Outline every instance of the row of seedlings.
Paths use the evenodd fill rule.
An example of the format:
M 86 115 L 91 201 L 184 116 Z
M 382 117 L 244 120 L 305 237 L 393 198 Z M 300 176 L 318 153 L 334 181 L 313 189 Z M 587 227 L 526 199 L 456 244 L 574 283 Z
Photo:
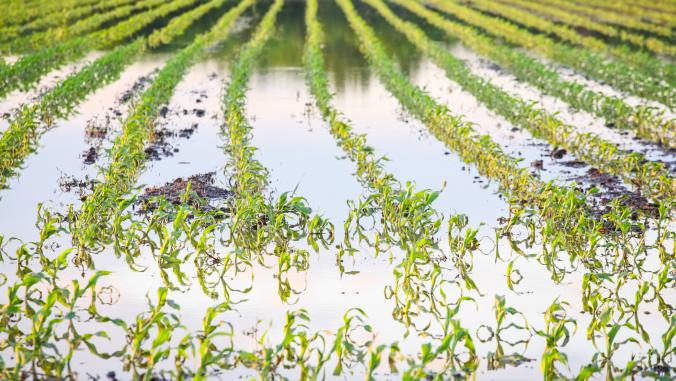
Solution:
M 318 250 L 320 243 L 333 240 L 333 226 L 319 215 L 313 215 L 307 201 L 302 197 L 286 192 L 279 195 L 276 200 L 266 194 L 266 189 L 269 183 L 267 168 L 255 158 L 256 148 L 250 144 L 252 128 L 247 119 L 245 111 L 247 84 L 258 59 L 268 40 L 272 37 L 278 13 L 284 4 L 284 0 L 275 0 L 250 39 L 241 49 L 231 67 L 231 72 L 223 100 L 224 122 L 221 132 L 225 141 L 224 148 L 228 161 L 225 168 L 232 194 L 228 201 L 228 217 L 226 223 L 224 242 L 238 251 L 242 260 L 246 262 L 253 260 L 264 261 L 264 254 L 271 254 L 278 259 L 278 266 L 288 266 L 296 262 L 307 262 L 308 250 L 291 247 L 291 243 L 305 239 L 314 250 Z
M 387 172 L 382 165 L 385 159 L 377 156 L 372 147 L 368 145 L 365 135 L 355 133 L 351 127 L 331 104 L 332 96 L 329 86 L 322 49 L 324 39 L 321 24 L 316 20 L 317 0 L 309 0 L 307 6 L 305 18 L 306 22 L 307 34 L 303 58 L 307 81 L 310 91 L 323 118 L 329 125 L 329 131 L 338 145 L 356 166 L 356 175 L 370 194 L 356 204 L 351 202 L 353 211 L 345 223 L 345 234 L 357 235 L 360 239 L 364 237 L 361 226 L 363 218 L 367 220 L 378 214 L 376 220 L 380 221 L 376 242 L 382 243 L 384 247 L 394 244 L 419 258 L 431 258 L 430 247 L 435 247 L 434 239 L 441 223 L 441 217 L 431 206 L 440 192 L 427 190 L 417 191 L 412 183 L 408 182 L 403 187 L 393 174 Z M 351 238 L 346 236 L 345 243 L 350 246 Z M 376 245 L 377 251 L 382 248 Z

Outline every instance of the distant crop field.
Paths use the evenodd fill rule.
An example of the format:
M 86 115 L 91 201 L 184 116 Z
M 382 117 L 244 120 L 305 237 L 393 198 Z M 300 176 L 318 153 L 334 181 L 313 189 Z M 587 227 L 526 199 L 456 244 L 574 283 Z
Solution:
M 676 102 L 676 0 L 4 0 L 0 2 L 0 380 L 90 381 L 309 380 L 672 380 L 676 378 Z

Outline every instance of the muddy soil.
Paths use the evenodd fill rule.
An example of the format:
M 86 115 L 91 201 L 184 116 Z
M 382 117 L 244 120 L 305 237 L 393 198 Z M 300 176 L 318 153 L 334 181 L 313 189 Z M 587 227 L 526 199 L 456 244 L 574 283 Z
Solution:
M 222 205 L 217 205 L 231 196 L 232 192 L 224 188 L 215 185 L 215 172 L 206 173 L 193 175 L 185 179 L 180 177 L 161 186 L 151 187 L 146 188 L 143 193 L 139 198 L 140 212 L 145 213 L 151 212 L 157 209 L 158 204 L 156 199 L 159 197 L 163 198 L 168 202 L 174 205 L 180 205 L 185 196 L 189 183 L 190 185 L 190 195 L 187 203 L 200 210 L 207 211 L 217 208 L 222 209 Z

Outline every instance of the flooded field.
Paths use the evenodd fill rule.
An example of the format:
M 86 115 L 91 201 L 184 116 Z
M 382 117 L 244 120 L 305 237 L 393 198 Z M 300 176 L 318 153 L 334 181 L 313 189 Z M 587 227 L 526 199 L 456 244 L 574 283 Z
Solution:
M 673 108 L 676 2 L 641 2 L 502 0 L 66 0 L 8 0 L 0 5 L 0 277 L 0 380 L 636 380 L 672 380 L 676 375 L 676 131 Z

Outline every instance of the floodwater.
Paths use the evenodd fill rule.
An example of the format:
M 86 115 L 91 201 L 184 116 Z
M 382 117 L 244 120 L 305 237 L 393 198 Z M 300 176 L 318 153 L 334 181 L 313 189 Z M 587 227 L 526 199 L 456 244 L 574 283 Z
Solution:
M 538 244 L 515 251 L 504 239 L 495 244 L 495 229 L 500 226 L 499 219 L 509 216 L 509 204 L 493 184 L 432 136 L 423 124 L 407 113 L 372 74 L 340 9 L 332 2 L 320 2 L 320 17 L 327 40 L 324 49 L 335 105 L 357 133 L 362 133 L 378 155 L 387 157 L 384 167 L 402 183 L 413 181 L 417 189 L 442 190 L 432 206 L 445 217 L 439 235 L 439 256 L 453 259 L 444 228 L 451 215 L 466 214 L 471 228 L 477 229 L 481 249 L 468 259 L 478 291 L 465 288 L 453 261 L 443 261 L 439 277 L 447 282 L 434 289 L 430 279 L 420 279 L 420 292 L 431 297 L 411 306 L 410 325 L 394 316 L 398 301 L 387 292 L 402 280 L 394 275 L 406 254 L 397 247 L 381 254 L 365 242 L 342 260 L 344 271 L 337 264 L 343 222 L 351 211 L 347 200 L 358 200 L 368 194 L 355 175 L 356 167 L 337 146 L 306 85 L 302 62 L 304 38 L 303 1 L 290 1 L 280 13 L 274 38 L 268 43 L 249 82 L 246 108 L 257 158 L 269 171 L 269 194 L 276 197 L 286 191 L 305 198 L 313 210 L 335 224 L 337 241 L 315 253 L 311 248 L 308 265 L 280 272 L 274 257 L 226 272 L 208 293 L 190 259 L 180 266 L 188 280 L 180 285 L 175 274 L 161 272 L 149 247 L 142 247 L 134 268 L 110 249 L 95 256 L 91 270 L 70 266 L 60 275 L 64 285 L 72 278 L 83 282 L 97 270 L 112 271 L 99 282 L 99 313 L 131 322 L 148 309 L 146 295 L 155 300 L 158 287 L 170 285 L 169 297 L 181 307 L 178 313 L 182 327 L 171 337 L 175 345 L 187 333 L 199 331 L 207 308 L 225 300 L 224 289 L 230 290 L 231 308 L 219 317 L 231 326 L 236 349 L 254 351 L 264 331 L 269 347 L 282 340 L 286 312 L 306 309 L 310 319 L 307 330 L 332 336 L 343 323 L 343 315 L 353 308 L 363 309 L 374 334 L 373 345 L 398 343 L 402 354 L 415 358 L 424 342 L 437 347 L 444 320 L 424 307 L 436 297 L 440 306 L 453 305 L 460 295 L 468 297 L 454 318 L 472 335 L 479 361 L 476 380 L 540 379 L 546 339 L 533 332 L 545 330 L 544 311 L 554 302 L 564 303 L 568 317 L 577 321 L 569 341 L 557 348 L 567 356 L 567 365 L 557 367 L 566 377 L 574 377 L 606 347 L 595 347 L 586 335 L 591 316 L 582 310 L 584 266 L 559 256 L 558 269 L 566 269 L 566 277 L 559 278 L 540 260 Z M 18 174 L 0 194 L 0 237 L 15 237 L 27 242 L 37 240 L 36 211 L 39 203 L 60 212 L 79 207 L 88 188 L 65 190 L 64 179 L 101 179 L 100 171 L 108 164 L 107 151 L 118 134 L 127 111 L 170 55 L 216 19 L 211 15 L 170 48 L 141 57 L 124 71 L 120 79 L 91 95 L 78 108 L 79 112 L 45 133 L 35 154 L 31 154 Z M 183 77 L 156 128 L 171 132 L 159 156 L 145 163 L 137 191 L 201 173 L 215 172 L 216 184 L 227 188 L 222 104 L 231 61 L 269 4 L 261 3 L 248 13 L 229 41 L 214 48 Z M 545 170 L 536 175 L 564 185 L 587 168 L 568 168 L 549 155 L 553 148 L 492 113 L 457 86 L 366 5 L 358 4 L 356 9 L 376 29 L 386 48 L 409 78 L 457 114 L 476 124 L 476 130 L 493 138 L 510 154 L 523 158 L 524 167 L 541 158 Z M 501 72 L 489 70 L 476 55 L 454 41 L 446 41 L 449 50 L 464 60 L 478 73 L 497 82 L 500 87 L 533 100 L 541 100 L 540 95 Z M 120 381 L 132 379 L 118 359 L 105 359 L 77 350 L 71 365 L 83 380 L 88 374 L 103 379 L 112 370 Z M 662 349 L 661 338 L 669 329 L 669 322 L 658 309 L 658 299 L 643 302 L 636 317 L 657 349 Z M 501 338 L 518 344 L 485 340 L 487 328 L 496 326 L 494 303 L 498 295 L 517 311 L 506 322 L 530 328 L 507 328 Z M 99 351 L 112 352 L 125 345 L 125 331 L 93 321 L 78 321 L 83 332 L 107 328 L 111 340 L 96 339 Z M 650 345 L 627 342 L 612 355 L 612 366 L 622 370 L 631 359 L 647 356 Z M 558 107 L 567 122 L 581 129 L 599 130 L 604 125 L 589 115 L 577 116 L 549 98 L 542 100 L 544 108 Z M 256 372 L 241 365 L 209 375 L 214 379 L 256 378 Z M 488 362 L 501 345 L 506 355 L 517 353 L 519 361 L 495 367 Z M 358 365 L 339 376 L 331 376 L 332 364 L 326 372 L 327 379 L 364 379 L 365 365 Z M 36 93 L 13 94 L 2 102 L 2 110 L 10 110 Z M 8 279 L 2 289 L 15 280 L 16 263 L 4 257 L 0 270 Z M 401 374 L 390 373 L 385 360 L 376 371 L 376 379 L 401 379 Z M 624 297 L 633 297 L 637 283 L 645 279 L 638 275 L 621 290 Z M 667 306 L 676 302 L 676 291 L 667 288 L 660 293 Z M 642 264 L 652 272 L 664 265 L 653 255 Z M 93 138 L 87 134 L 88 126 L 105 127 L 105 135 Z M 623 326 L 618 340 L 641 336 Z M 85 163 L 84 154 L 92 148 L 98 153 L 93 163 Z M 649 158 L 672 160 L 674 153 L 658 152 Z M 290 379 L 298 378 L 298 369 L 285 369 L 281 373 Z M 69 237 L 61 237 L 53 250 L 68 247 Z M 173 369 L 173 359 L 158 365 L 158 370 Z M 9 348 L 1 353 L 6 364 L 13 363 Z M 8 253 L 20 245 L 13 240 L 4 247 Z M 223 256 L 237 248 L 217 247 Z M 619 144 L 632 145 L 630 141 L 617 137 Z M 1 291 L 0 302 L 6 304 L 6 291 Z M 431 29 L 427 29 L 436 40 L 442 37 Z M 61 76 L 64 68 L 48 78 Z M 408 367 L 402 360 L 400 372 Z

